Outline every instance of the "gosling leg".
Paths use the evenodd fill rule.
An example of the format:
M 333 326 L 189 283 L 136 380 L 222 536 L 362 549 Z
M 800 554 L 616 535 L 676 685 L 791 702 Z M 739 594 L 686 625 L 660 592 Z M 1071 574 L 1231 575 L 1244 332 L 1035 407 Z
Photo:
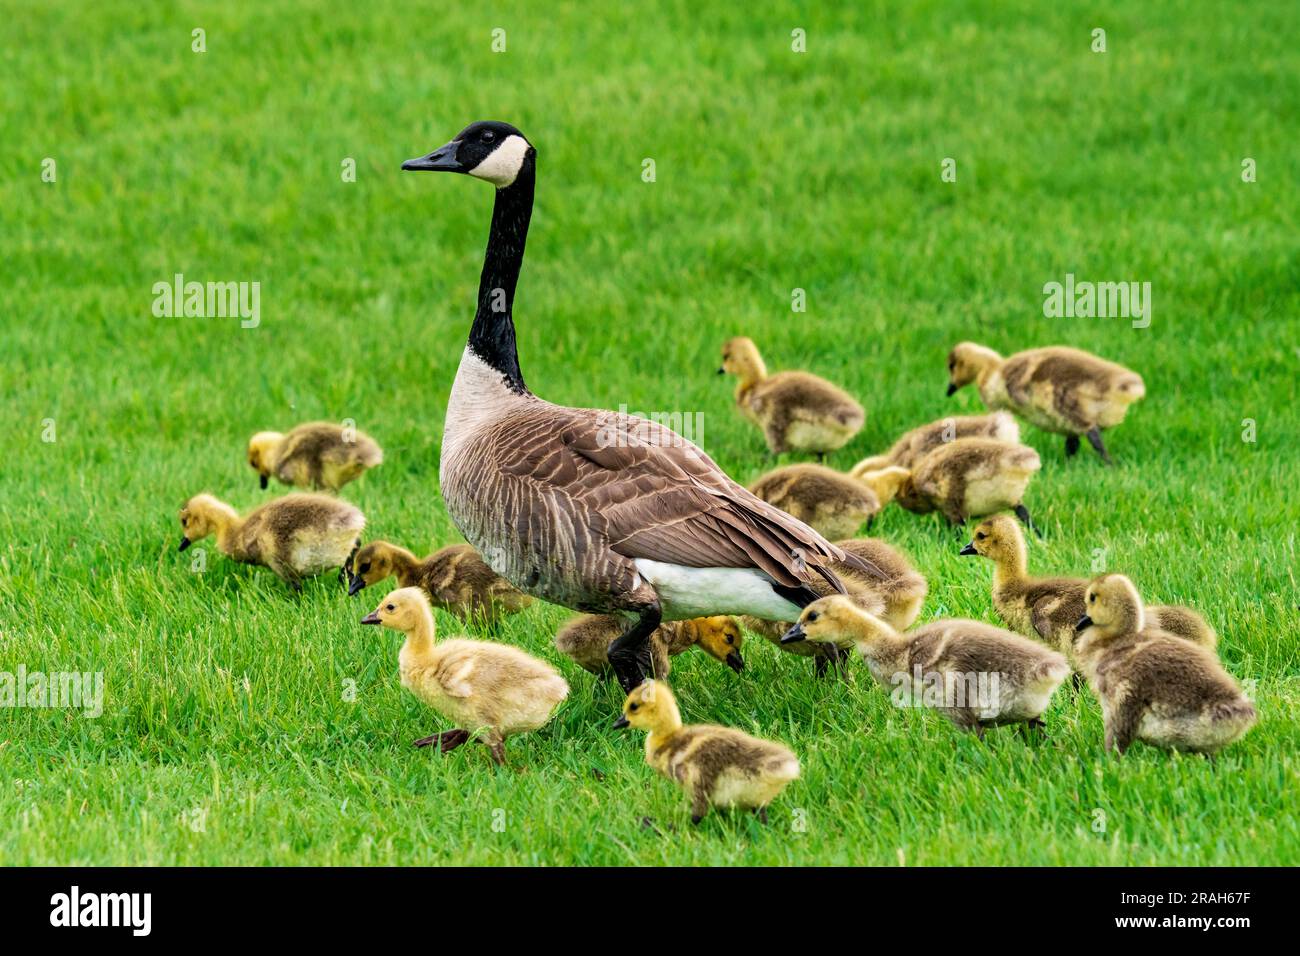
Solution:
M 1074 434 L 1066 435 L 1065 444 L 1065 454 L 1067 458 L 1075 456 L 1079 450 L 1080 446 L 1080 439 L 1078 435 Z
M 1092 427 L 1086 434 L 1090 443 L 1102 459 L 1106 465 L 1112 465 L 1113 463 L 1104 444 L 1099 427 Z
M 764 806 L 754 808 L 754 813 L 762 824 L 767 825 L 769 821 L 768 817 L 767 808 Z
M 1034 524 L 1027 508 L 1022 504 L 1018 504 L 1014 506 L 1014 511 L 1017 516 L 1026 526 L 1030 530 L 1041 540 L 1043 536 L 1041 532 Z
M 436 744 L 440 752 L 445 753 L 455 749 L 465 743 L 471 738 L 469 732 L 463 729 L 453 729 L 415 740 L 413 746 L 421 748 Z

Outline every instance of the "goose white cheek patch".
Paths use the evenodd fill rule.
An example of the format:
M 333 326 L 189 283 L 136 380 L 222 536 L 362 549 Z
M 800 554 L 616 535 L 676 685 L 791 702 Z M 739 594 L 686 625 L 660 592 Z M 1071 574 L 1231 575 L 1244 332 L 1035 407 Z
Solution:
M 512 184 L 520 172 L 529 146 L 528 142 L 518 135 L 510 135 L 497 148 L 475 167 L 468 171 L 469 175 L 489 181 L 499 188 L 503 188 Z

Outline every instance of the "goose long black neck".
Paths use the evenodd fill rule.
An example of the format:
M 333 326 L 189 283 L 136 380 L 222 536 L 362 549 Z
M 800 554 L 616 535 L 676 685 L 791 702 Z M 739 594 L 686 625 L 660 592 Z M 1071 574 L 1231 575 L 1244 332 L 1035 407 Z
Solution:
M 516 285 L 522 263 L 534 198 L 535 174 L 532 162 L 527 162 L 511 186 L 497 190 L 490 231 L 480 283 L 476 313 L 468 342 L 470 349 L 486 363 L 501 373 L 512 390 L 523 394 L 527 391 L 519 365 L 512 314 Z

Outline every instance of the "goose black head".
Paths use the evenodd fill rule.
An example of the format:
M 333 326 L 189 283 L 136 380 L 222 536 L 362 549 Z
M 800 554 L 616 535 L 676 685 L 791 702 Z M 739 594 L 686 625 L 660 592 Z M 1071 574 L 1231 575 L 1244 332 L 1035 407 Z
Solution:
M 467 126 L 452 141 L 424 156 L 404 162 L 401 168 L 405 171 L 438 171 L 464 173 L 490 182 L 500 189 L 511 186 L 525 168 L 531 168 L 535 160 L 536 150 L 516 127 L 503 122 L 481 121 Z

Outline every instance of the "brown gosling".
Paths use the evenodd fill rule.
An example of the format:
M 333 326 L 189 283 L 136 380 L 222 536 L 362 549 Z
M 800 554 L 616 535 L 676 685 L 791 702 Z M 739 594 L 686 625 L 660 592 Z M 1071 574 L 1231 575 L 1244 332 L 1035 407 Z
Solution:
M 738 807 L 754 811 L 766 823 L 766 807 L 801 773 L 797 756 L 784 745 L 751 736 L 732 728 L 713 725 L 683 725 L 677 703 L 669 686 L 661 681 L 647 681 L 629 693 L 615 728 L 631 727 L 649 731 L 645 747 L 646 763 L 666 778 L 679 784 L 690 799 L 692 824 L 698 824 L 712 807 L 725 808 Z
M 465 543 L 448 545 L 421 560 L 405 548 L 378 539 L 361 547 L 353 557 L 347 570 L 350 578 L 348 593 L 353 596 L 363 589 L 394 575 L 400 587 L 421 586 L 435 607 L 451 612 L 464 620 L 476 619 L 489 624 L 529 607 L 533 599 L 516 588 L 492 570 L 473 547 Z
M 985 516 L 1006 509 L 1013 510 L 1026 525 L 1035 531 L 1029 511 L 1023 503 L 1023 496 L 1030 481 L 1042 466 L 1037 451 L 1027 446 L 986 438 L 963 438 L 937 447 L 924 456 L 911 470 L 895 468 L 864 472 L 860 479 L 873 487 L 882 502 L 894 500 L 904 509 L 920 514 L 938 510 L 955 526 L 961 527 L 967 519 Z
M 748 488 L 753 494 L 812 527 L 829 539 L 853 537 L 866 522 L 868 529 L 882 504 L 873 489 L 863 482 L 827 467 L 815 464 L 798 464 L 778 468 L 763 475 Z
M 655 677 L 662 679 L 671 672 L 671 658 L 695 646 L 739 674 L 743 671 L 744 663 L 740 651 L 744 643 L 738 620 L 729 616 L 714 616 L 705 618 L 662 623 L 650 636 L 652 668 Z M 564 624 L 554 638 L 556 648 L 589 672 L 603 676 L 612 674 L 613 670 L 608 660 L 608 647 L 626 628 L 626 621 L 614 615 L 579 615 Z
M 271 431 L 257 432 L 248 442 L 248 463 L 259 475 L 261 489 L 267 489 L 271 475 L 286 485 L 328 490 L 337 493 L 341 487 L 361 476 L 365 471 L 383 463 L 382 449 L 371 437 L 356 429 L 327 422 L 313 422 L 300 425 L 285 434 Z
M 751 338 L 735 337 L 724 344 L 722 365 L 718 373 L 739 376 L 735 399 L 741 414 L 762 429 L 770 451 L 774 456 L 792 450 L 816 453 L 820 458 L 846 444 L 864 425 L 865 413 L 861 405 L 845 391 L 821 378 L 803 371 L 785 371 L 769 376 L 761 355 Z
M 952 416 L 917 427 L 901 436 L 887 452 L 863 459 L 850 470 L 851 477 L 859 477 L 864 473 L 894 466 L 910 469 L 926 454 L 941 445 L 963 438 L 978 437 L 991 438 L 1013 443 L 1020 443 L 1020 429 L 1012 415 L 1004 410 L 989 414 L 973 416 Z
M 1084 435 L 1106 464 L 1112 464 L 1100 432 L 1123 422 L 1129 406 L 1145 396 L 1145 385 L 1140 375 L 1124 367 L 1078 349 L 1057 346 L 1026 350 L 1004 358 L 992 349 L 970 342 L 958 343 L 948 355 L 949 385 L 947 395 L 974 381 L 988 410 L 1008 409 L 1045 431 L 1066 435 L 1066 457 L 1075 455 Z
M 1071 671 L 1065 657 L 1025 638 L 981 622 L 958 619 L 939 620 L 904 634 L 840 596 L 831 596 L 809 604 L 782 641 L 841 642 L 848 638 L 857 646 L 874 678 L 890 691 L 899 706 L 929 706 L 941 712 L 958 727 L 981 734 L 986 727 L 1017 722 L 1042 727 L 1041 717 L 1058 686 Z
M 302 579 L 336 568 L 341 572 L 358 543 L 366 519 L 356 507 L 331 496 L 308 493 L 294 493 L 272 500 L 242 517 L 229 505 L 204 492 L 189 499 L 179 513 L 183 537 L 178 550 L 184 551 L 193 543 L 215 533 L 218 551 L 236 561 L 268 567 L 295 590 L 301 590 Z
M 360 620 L 364 624 L 376 624 L 403 632 L 406 637 L 399 654 L 401 685 L 437 712 L 461 726 L 414 741 L 416 747 L 436 745 L 445 753 L 474 738 L 487 745 L 495 763 L 504 764 L 504 739 L 511 735 L 535 730 L 546 724 L 569 691 L 567 683 L 553 667 L 517 648 L 505 644 L 459 638 L 435 641 L 435 624 L 429 603 L 422 588 L 408 587 L 391 591 L 373 612 Z
M 1105 748 L 1123 754 L 1135 739 L 1156 747 L 1212 754 L 1241 738 L 1256 723 L 1256 711 L 1234 679 L 1226 672 L 1215 655 L 1205 649 L 1148 626 L 1142 602 L 1130 579 L 1120 574 L 1106 574 L 1091 581 L 1085 594 L 1086 614 L 1076 623 L 1080 634 L 1075 646 L 1075 654 L 1102 709 L 1105 732 Z
M 1012 629 L 1031 636 L 1037 636 L 1072 660 L 1077 622 L 1085 612 L 1084 599 L 1089 580 L 1071 577 L 1037 578 L 1028 575 L 1026 542 L 1018 524 L 1007 515 L 998 515 L 984 521 L 976 527 L 970 542 L 961 551 L 961 555 L 978 555 L 990 559 L 994 565 L 992 600 L 998 615 Z M 1149 626 L 1168 632 L 1213 651 L 1217 643 L 1217 633 L 1194 611 L 1187 607 L 1152 605 L 1145 609 Z

